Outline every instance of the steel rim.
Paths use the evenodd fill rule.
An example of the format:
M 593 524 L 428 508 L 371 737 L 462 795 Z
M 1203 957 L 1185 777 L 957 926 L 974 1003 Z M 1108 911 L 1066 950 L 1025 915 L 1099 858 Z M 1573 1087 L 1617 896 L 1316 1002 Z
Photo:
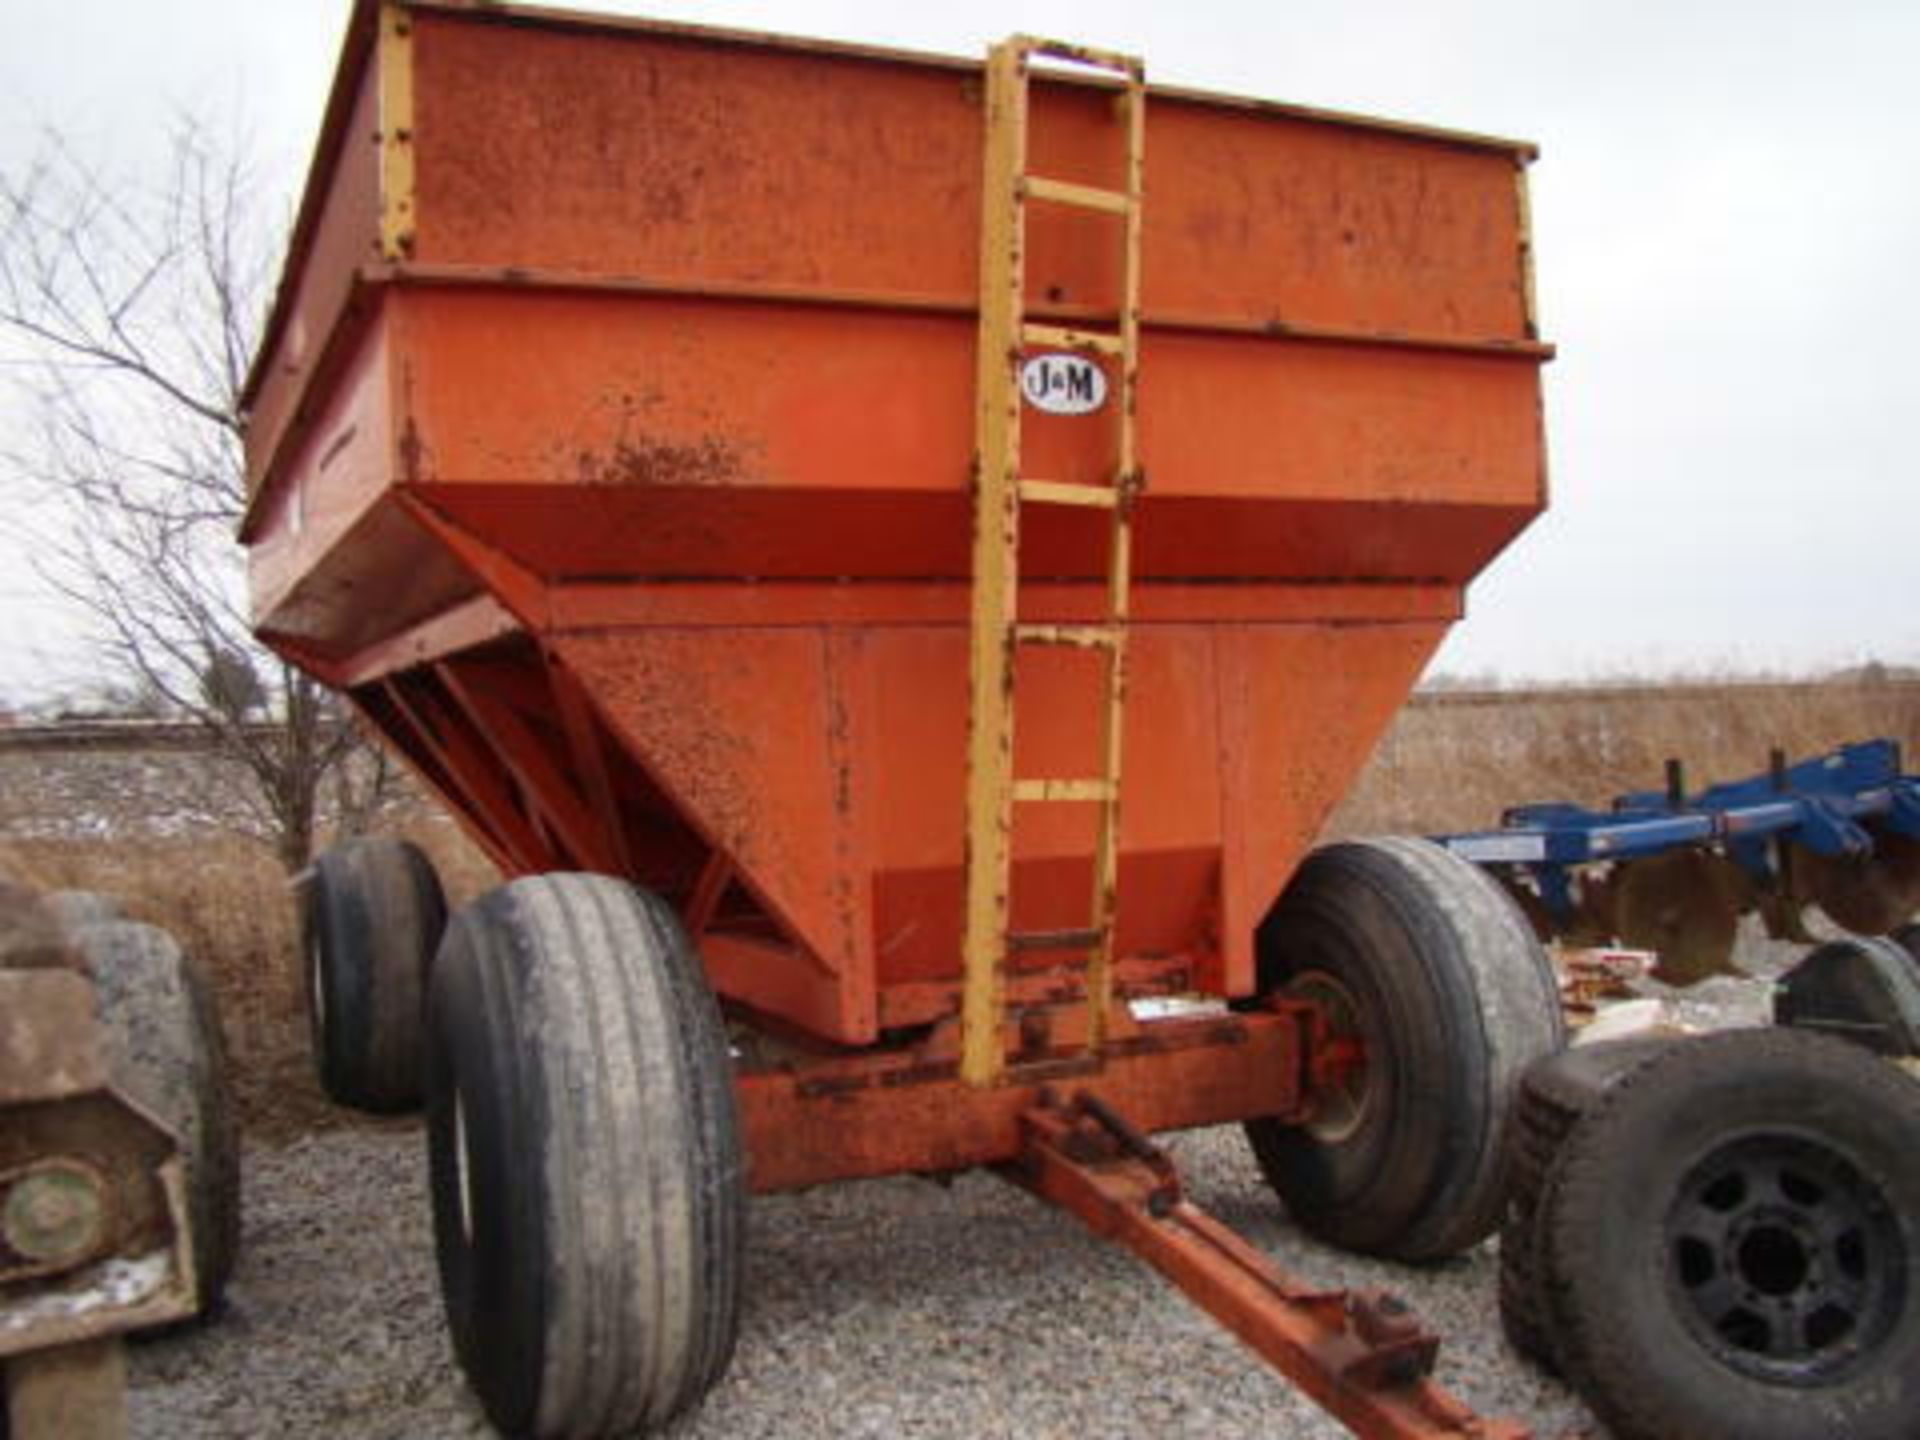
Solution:
M 1668 1279 L 1680 1314 L 1696 1340 L 1723 1365 L 1769 1383 L 1802 1386 L 1830 1383 L 1861 1364 L 1890 1332 L 1905 1306 L 1909 1258 L 1898 1218 L 1883 1189 L 1828 1143 L 1798 1133 L 1761 1133 L 1724 1143 L 1691 1168 L 1668 1210 L 1665 1229 Z
M 1373 1108 L 1372 1067 L 1362 1060 L 1341 1067 L 1332 1083 L 1315 1087 L 1312 1115 L 1300 1127 L 1324 1144 L 1337 1144 L 1348 1140 L 1365 1126 Z M 1290 998 L 1311 1002 L 1320 1009 L 1328 1039 L 1353 1042 L 1364 1047 L 1367 1037 L 1361 1023 L 1361 1006 L 1347 986 L 1327 971 L 1314 970 L 1301 973 L 1287 982 L 1283 992 Z

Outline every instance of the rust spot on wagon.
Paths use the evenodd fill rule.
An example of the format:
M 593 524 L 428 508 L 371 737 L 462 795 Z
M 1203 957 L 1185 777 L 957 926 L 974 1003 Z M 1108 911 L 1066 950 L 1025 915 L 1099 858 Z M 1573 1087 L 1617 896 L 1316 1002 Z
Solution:
M 409 484 L 418 483 L 430 478 L 426 472 L 426 449 L 417 423 L 410 415 L 400 433 L 398 443 L 401 472 L 404 482 Z
M 583 484 L 680 488 L 739 485 L 746 475 L 737 448 L 714 436 L 690 442 L 645 439 L 620 441 L 607 451 L 582 450 L 577 457 L 577 475 Z

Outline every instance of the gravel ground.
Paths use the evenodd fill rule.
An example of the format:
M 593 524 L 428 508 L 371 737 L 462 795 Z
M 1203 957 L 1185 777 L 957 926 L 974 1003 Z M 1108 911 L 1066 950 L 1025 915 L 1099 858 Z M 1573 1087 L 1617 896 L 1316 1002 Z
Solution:
M 722 1387 L 674 1432 L 678 1437 L 1333 1436 L 1345 1433 L 1142 1264 L 997 1178 L 975 1173 L 947 1187 L 913 1179 L 855 1183 L 752 1204 L 746 1317 L 738 1354 Z M 133 1346 L 130 1407 L 134 1437 L 368 1436 L 424 1440 L 489 1433 L 456 1371 L 439 1308 L 420 1127 L 388 1124 L 320 1133 L 246 1151 L 246 1242 L 226 1315 L 204 1330 Z M 1286 1222 L 1235 1126 L 1169 1138 L 1192 1197 L 1300 1276 L 1326 1285 L 1393 1288 L 1443 1337 L 1440 1380 L 1481 1411 L 1525 1421 L 1541 1436 L 1602 1433 L 1576 1396 L 1511 1355 L 1501 1337 L 1495 1298 L 1497 1241 L 1439 1267 L 1414 1269 L 1365 1261 L 1310 1241 Z M 1801 947 L 1771 945 L 1749 927 L 1739 953 L 1756 979 L 1718 978 L 1680 993 L 1646 981 L 1684 1023 L 1704 1028 L 1765 1022 L 1770 979 Z
M 869 1181 L 754 1202 L 745 1324 L 733 1370 L 707 1404 L 673 1432 L 682 1437 L 1206 1435 L 1326 1437 L 1346 1433 L 1254 1361 L 1241 1346 L 1140 1263 L 995 1177 L 973 1174 L 946 1188 L 918 1180 Z M 141 1342 L 132 1348 L 130 1409 L 133 1437 L 455 1437 L 489 1433 L 457 1374 L 442 1323 L 432 1256 L 422 1135 L 417 1127 L 332 1131 L 247 1152 L 247 1247 L 221 1321 L 196 1333 Z M 1572 1394 L 1513 1358 L 1499 1339 L 1493 1242 L 1450 1264 L 1418 1271 L 1359 1260 L 1308 1241 L 1284 1222 L 1235 1127 L 1174 1137 L 1171 1144 L 1193 1197 L 1296 1272 L 1327 1284 L 1393 1287 L 1445 1336 L 1441 1379 L 1476 1407 L 1527 1421 L 1545 1436 L 1594 1427 Z

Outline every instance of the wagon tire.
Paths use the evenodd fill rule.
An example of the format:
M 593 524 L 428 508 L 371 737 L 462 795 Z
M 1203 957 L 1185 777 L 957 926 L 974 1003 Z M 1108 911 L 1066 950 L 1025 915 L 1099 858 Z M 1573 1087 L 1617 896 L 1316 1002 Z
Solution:
M 504 1433 L 588 1437 L 655 1429 L 697 1404 L 728 1367 L 738 1333 L 744 1205 L 743 1169 L 728 1044 L 696 955 L 670 909 L 657 898 L 613 878 L 567 874 L 520 879 L 489 893 L 454 916 L 434 967 L 430 990 L 427 1123 L 434 1222 L 443 1301 L 457 1357 L 490 1420 Z
M 302 886 L 303 953 L 311 1039 L 318 1081 L 327 1098 L 346 1107 L 379 1115 L 417 1110 L 423 1099 L 424 1002 L 428 971 L 446 925 L 446 907 L 441 885 L 428 858 L 413 844 L 388 837 L 364 837 L 337 846 L 316 859 Z
M 1807 1440 L 1834 1435 L 1837 1420 L 1852 1440 L 1910 1438 L 1920 1407 L 1920 1302 L 1911 1216 L 1920 1214 L 1920 1088 L 1896 1067 L 1828 1036 L 1793 1030 L 1746 1030 L 1691 1039 L 1633 1071 L 1575 1126 L 1556 1162 L 1543 1204 L 1540 1255 L 1560 1358 L 1569 1380 L 1620 1440 L 1683 1435 L 1699 1440 Z
M 115 1086 L 165 1124 L 180 1142 L 196 1273 L 195 1316 L 218 1313 L 237 1257 L 240 1240 L 240 1157 L 227 1054 L 212 988 L 204 969 L 162 928 L 125 920 L 81 925 L 68 933 L 94 981 L 109 1074 Z
M 1523 1077 L 1511 1132 L 1512 1166 L 1508 1207 L 1500 1230 L 1497 1299 L 1503 1332 L 1511 1349 L 1552 1376 L 1563 1373 L 1544 1288 L 1537 1219 L 1558 1153 L 1574 1127 L 1620 1079 L 1682 1040 L 1675 1036 L 1638 1036 L 1620 1040 L 1579 1046 L 1556 1053 L 1533 1065 Z
M 1564 1046 L 1565 1033 L 1555 972 L 1526 918 L 1487 874 L 1427 840 L 1394 838 L 1333 844 L 1310 855 L 1259 929 L 1256 944 L 1260 992 L 1318 999 L 1336 1027 L 1364 1043 L 1365 1065 L 1321 1115 L 1296 1126 L 1271 1117 L 1246 1122 L 1247 1137 L 1266 1177 L 1302 1229 L 1352 1251 L 1410 1261 L 1436 1260 L 1460 1252 L 1494 1232 L 1504 1212 L 1510 1167 L 1507 1134 L 1521 1075 L 1536 1061 Z
M 1848 937 L 1819 946 L 1781 977 L 1774 994 L 1774 1018 L 1777 1025 L 1825 1031 L 1879 1053 L 1898 1057 L 1920 1054 L 1920 963 L 1900 944 L 1888 938 Z

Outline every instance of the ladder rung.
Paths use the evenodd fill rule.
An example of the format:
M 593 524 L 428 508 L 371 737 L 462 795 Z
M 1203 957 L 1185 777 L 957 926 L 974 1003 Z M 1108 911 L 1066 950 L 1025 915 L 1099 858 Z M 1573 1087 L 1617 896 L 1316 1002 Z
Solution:
M 1117 626 L 1102 624 L 1019 624 L 1012 627 L 1016 642 L 1027 644 L 1067 646 L 1090 649 L 1113 648 L 1118 644 L 1120 631 Z
M 1022 326 L 1021 335 L 1025 345 L 1087 351 L 1112 356 L 1124 354 L 1124 341 L 1120 335 L 1038 323 L 1027 323 Z
M 1012 788 L 1012 798 L 1017 802 L 1090 802 L 1111 800 L 1114 795 L 1114 787 L 1107 779 L 1034 779 L 1014 780 Z
M 1090 949 L 1103 943 L 1106 933 L 1099 927 L 1088 928 L 1009 932 L 1006 937 L 1007 948 L 1012 951 L 1042 951 Z
M 1024 479 L 1018 482 L 1020 498 L 1027 502 L 1048 503 L 1112 509 L 1117 503 L 1118 491 L 1112 486 L 1029 479 Z
M 1028 175 L 1024 180 L 1024 191 L 1030 198 L 1089 209 L 1125 215 L 1132 207 L 1132 198 L 1127 192 L 1097 187 L 1046 177 Z

